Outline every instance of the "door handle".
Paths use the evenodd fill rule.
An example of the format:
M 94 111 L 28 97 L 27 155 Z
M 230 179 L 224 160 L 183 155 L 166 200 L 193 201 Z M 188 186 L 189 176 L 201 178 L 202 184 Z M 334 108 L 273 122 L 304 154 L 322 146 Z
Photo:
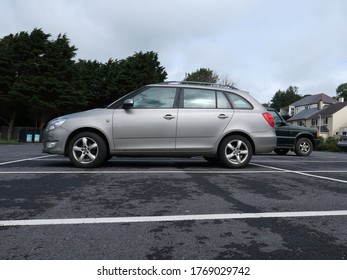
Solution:
M 225 119 L 229 117 L 224 114 L 221 114 L 219 115 L 218 116 L 219 119 Z
M 167 120 L 175 119 L 175 117 L 170 114 L 168 114 L 163 117 L 163 118 Z

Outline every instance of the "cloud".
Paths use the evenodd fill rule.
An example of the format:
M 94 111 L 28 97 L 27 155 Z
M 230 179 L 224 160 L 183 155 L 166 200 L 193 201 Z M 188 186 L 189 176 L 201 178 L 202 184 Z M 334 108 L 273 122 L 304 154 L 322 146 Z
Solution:
M 36 27 L 55 36 L 65 32 L 77 49 L 78 58 L 97 60 L 104 62 L 110 58 L 122 59 L 138 51 L 156 51 L 171 80 L 182 80 L 186 72 L 191 72 L 201 67 L 207 67 L 238 82 L 238 86 L 249 91 L 261 102 L 269 101 L 278 89 L 285 89 L 292 85 L 298 85 L 302 94 L 323 92 L 334 96 L 336 87 L 340 84 L 346 82 L 346 64 L 347 38 L 345 34 L 347 2 L 340 0 L 332 0 L 328 2 L 321 0 L 309 0 L 305 1 L 291 0 L 278 1 L 272 0 L 188 0 L 57 0 L 53 1 L 39 0 L 3 0 L 0 4 L 0 37 L 21 31 L 30 31 Z

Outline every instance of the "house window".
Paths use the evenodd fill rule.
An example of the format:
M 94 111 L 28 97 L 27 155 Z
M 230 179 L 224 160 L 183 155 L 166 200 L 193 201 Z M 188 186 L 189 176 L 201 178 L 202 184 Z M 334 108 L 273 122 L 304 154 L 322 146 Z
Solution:
M 317 123 L 317 119 L 312 119 L 311 121 L 311 125 L 314 126 L 316 126 L 318 122 Z
M 322 125 L 328 125 L 328 118 L 322 118 Z

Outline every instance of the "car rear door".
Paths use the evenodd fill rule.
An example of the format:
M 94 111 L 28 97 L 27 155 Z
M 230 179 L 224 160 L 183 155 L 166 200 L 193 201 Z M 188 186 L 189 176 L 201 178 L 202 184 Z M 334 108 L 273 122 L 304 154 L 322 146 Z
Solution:
M 178 114 L 177 128 L 176 145 L 177 151 L 192 151 L 197 150 L 205 151 L 212 150 L 216 142 L 232 118 L 234 113 L 226 97 L 223 92 L 212 90 L 189 88 L 184 88 L 181 93 L 180 102 L 180 106 Z

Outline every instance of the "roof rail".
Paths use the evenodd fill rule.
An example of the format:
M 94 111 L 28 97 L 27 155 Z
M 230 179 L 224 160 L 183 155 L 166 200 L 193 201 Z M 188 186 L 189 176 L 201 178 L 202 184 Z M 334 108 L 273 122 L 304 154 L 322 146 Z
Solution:
M 231 85 L 220 84 L 214 83 L 203 82 L 191 81 L 166 81 L 164 82 L 159 83 L 162 84 L 178 84 L 195 85 L 208 86 L 222 88 L 227 88 L 237 90 L 239 89 Z

